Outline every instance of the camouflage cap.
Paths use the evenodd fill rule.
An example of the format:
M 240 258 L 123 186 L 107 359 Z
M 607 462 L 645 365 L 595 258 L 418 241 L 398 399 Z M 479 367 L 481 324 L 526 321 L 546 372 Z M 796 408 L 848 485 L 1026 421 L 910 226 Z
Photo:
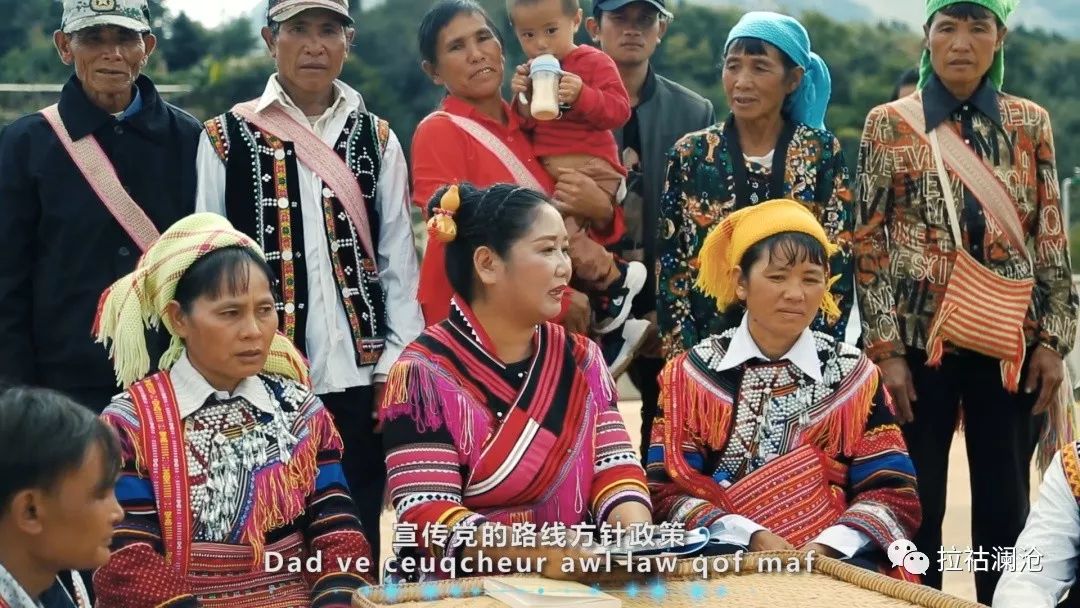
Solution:
M 63 11 L 61 30 L 67 34 L 98 25 L 112 25 L 144 33 L 151 31 L 149 7 L 146 0 L 63 0 Z
M 354 22 L 349 13 L 349 5 L 348 0 L 268 0 L 268 19 L 278 23 L 286 21 L 306 10 L 313 9 L 325 9 L 340 15 L 350 24 Z

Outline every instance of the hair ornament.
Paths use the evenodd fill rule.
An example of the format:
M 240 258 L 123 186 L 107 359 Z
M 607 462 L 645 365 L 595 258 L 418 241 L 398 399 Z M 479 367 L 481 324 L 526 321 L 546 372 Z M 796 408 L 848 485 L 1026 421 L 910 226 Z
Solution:
M 439 206 L 432 211 L 432 215 L 427 224 L 429 235 L 443 243 L 448 243 L 454 241 L 457 235 L 457 227 L 453 217 L 460 206 L 460 197 L 458 185 L 454 184 L 448 187 L 440 199 Z

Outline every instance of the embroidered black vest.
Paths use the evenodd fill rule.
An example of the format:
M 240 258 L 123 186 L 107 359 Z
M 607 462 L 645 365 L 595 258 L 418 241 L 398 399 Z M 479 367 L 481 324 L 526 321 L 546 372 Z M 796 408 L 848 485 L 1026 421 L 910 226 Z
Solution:
M 355 227 L 338 199 L 324 185 L 321 205 L 326 232 L 318 235 L 304 234 L 301 212 L 298 168 L 293 143 L 282 141 L 229 112 L 205 122 L 209 138 L 226 166 L 226 214 L 235 227 L 259 242 L 276 277 L 281 331 L 302 350 L 306 348 L 305 331 L 308 309 L 305 239 L 327 238 L 337 291 L 349 321 L 359 366 L 375 365 L 383 351 L 386 332 L 385 297 L 380 284 L 375 261 L 369 258 L 357 238 Z M 355 174 L 365 199 L 373 243 L 379 243 L 379 212 L 375 203 L 381 163 L 390 132 L 387 122 L 370 113 L 353 111 L 333 148 Z

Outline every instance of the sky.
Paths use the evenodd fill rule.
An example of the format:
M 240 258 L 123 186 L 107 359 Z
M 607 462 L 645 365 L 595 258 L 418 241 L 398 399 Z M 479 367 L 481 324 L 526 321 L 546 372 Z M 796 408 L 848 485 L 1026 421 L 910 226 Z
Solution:
M 246 14 L 254 5 L 254 1 L 248 0 L 169 0 L 167 4 L 170 10 L 175 14 L 182 12 L 186 13 L 189 17 L 209 27 L 213 27 L 235 17 Z

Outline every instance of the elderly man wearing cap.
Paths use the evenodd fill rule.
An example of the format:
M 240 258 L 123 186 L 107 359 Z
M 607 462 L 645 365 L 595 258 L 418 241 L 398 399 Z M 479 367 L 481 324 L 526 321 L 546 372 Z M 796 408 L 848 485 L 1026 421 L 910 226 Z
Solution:
M 118 390 L 106 353 L 92 341 L 89 330 L 101 292 L 112 282 L 132 270 L 142 250 L 166 228 L 193 210 L 196 187 L 195 154 L 201 125 L 194 118 L 162 100 L 150 78 L 140 74 L 156 47 L 146 0 L 64 0 L 61 28 L 53 35 L 61 60 L 75 71 L 62 90 L 58 104 L 16 120 L 0 134 L 0 237 L 5 254 L 0 270 L 0 380 L 45 386 L 62 391 L 99 413 Z
M 277 66 L 260 98 L 241 104 L 208 121 L 198 152 L 199 184 L 197 208 L 221 214 L 259 243 L 275 273 L 281 329 L 308 357 L 315 391 L 332 414 L 344 441 L 343 468 L 374 555 L 379 556 L 379 521 L 386 475 L 380 436 L 374 431 L 374 415 L 388 371 L 403 349 L 424 327 L 416 297 L 418 270 L 409 214 L 408 170 L 400 143 L 386 121 L 367 111 L 359 93 L 338 79 L 354 36 L 347 0 L 271 0 L 262 36 Z
M 971 470 L 973 546 L 987 552 L 1014 546 L 1029 510 L 1029 464 L 1042 431 L 1045 440 L 1042 455 L 1047 462 L 1063 438 L 1065 415 L 1057 394 L 1064 374 L 1063 357 L 1071 349 L 1076 330 L 1077 296 L 1072 284 L 1067 240 L 1057 185 L 1052 130 L 1048 112 L 1033 102 L 1003 93 L 1005 21 L 1018 3 L 1014 0 L 927 0 L 926 38 L 918 93 L 871 110 L 862 137 L 858 179 L 859 225 L 854 239 L 867 354 L 882 368 L 884 381 L 892 393 L 918 477 L 923 516 L 915 546 L 931 555 L 940 546 L 950 447 L 961 415 Z M 990 603 L 1001 569 L 975 573 L 978 601 Z M 941 573 L 934 567 L 926 575 L 927 584 L 941 586 Z
M 590 35 L 615 62 L 631 100 L 631 117 L 625 126 L 614 131 L 621 158 L 628 171 L 628 195 L 623 201 L 627 231 L 620 257 L 643 262 L 648 272 L 645 290 L 651 296 L 635 298 L 633 316 L 656 321 L 655 275 L 656 241 L 660 199 L 664 187 L 668 151 L 685 134 L 707 128 L 716 121 L 711 102 L 692 91 L 656 73 L 649 62 L 673 19 L 663 0 L 599 0 L 593 3 L 593 15 L 586 23 Z M 629 369 L 629 375 L 642 396 L 642 454 L 646 453 L 659 395 L 657 377 L 663 366 L 657 335 L 654 348 L 641 350 Z

